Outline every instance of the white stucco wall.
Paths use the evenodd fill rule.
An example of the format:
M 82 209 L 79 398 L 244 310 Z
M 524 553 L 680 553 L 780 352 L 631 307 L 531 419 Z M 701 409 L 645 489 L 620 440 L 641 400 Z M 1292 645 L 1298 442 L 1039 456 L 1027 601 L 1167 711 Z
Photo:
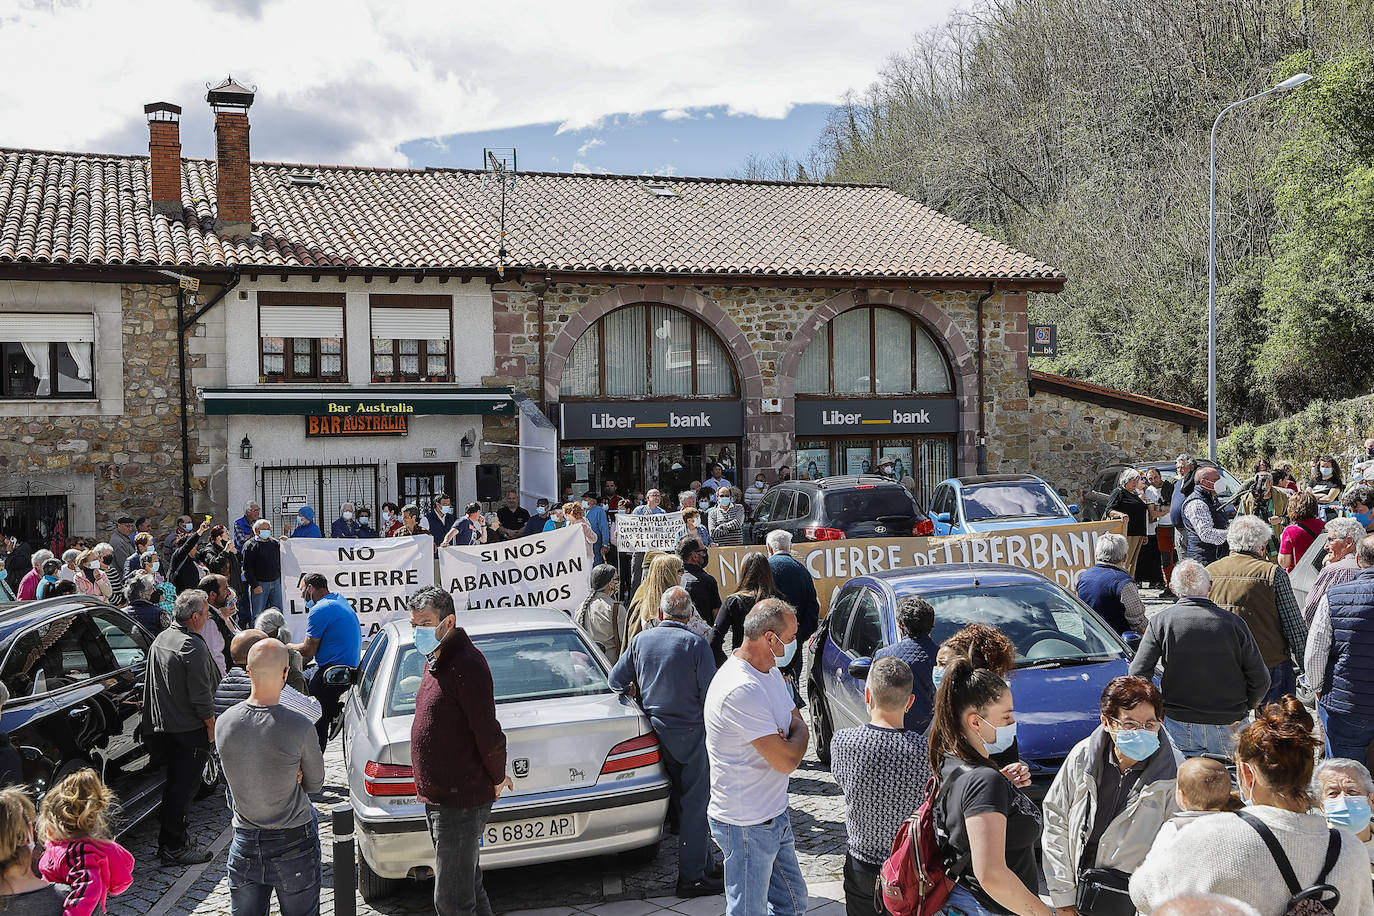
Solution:
M 124 412 L 124 376 L 122 286 L 114 283 L 35 282 L 0 280 L 0 312 L 82 313 L 94 315 L 96 342 L 92 359 L 96 398 L 46 398 L 39 400 L 0 400 L 0 417 L 67 416 L 118 416 Z

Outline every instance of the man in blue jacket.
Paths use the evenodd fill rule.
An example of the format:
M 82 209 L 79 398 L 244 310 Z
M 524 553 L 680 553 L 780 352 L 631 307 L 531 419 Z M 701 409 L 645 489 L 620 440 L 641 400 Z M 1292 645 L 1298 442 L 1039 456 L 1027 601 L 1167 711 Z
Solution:
M 626 693 L 633 686 L 659 740 L 664 762 L 681 801 L 677 895 L 686 898 L 722 893 L 723 882 L 708 874 L 711 860 L 707 811 L 710 793 L 710 776 L 705 741 L 704 709 L 706 694 L 717 666 L 708 642 L 688 627 L 693 611 L 692 599 L 681 585 L 665 590 L 658 610 L 662 623 L 637 635 L 611 671 L 610 686 L 619 693 Z
M 582 497 L 582 503 L 587 521 L 597 536 L 594 548 L 593 561 L 595 565 L 605 562 L 607 548 L 610 546 L 611 533 L 608 513 L 605 508 L 601 506 L 595 493 L 588 490 Z

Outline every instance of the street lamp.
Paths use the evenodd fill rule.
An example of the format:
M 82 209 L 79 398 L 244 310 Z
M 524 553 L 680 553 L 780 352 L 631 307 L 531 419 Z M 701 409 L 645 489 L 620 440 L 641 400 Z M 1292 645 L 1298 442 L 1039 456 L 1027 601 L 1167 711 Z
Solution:
M 1230 104 L 1218 114 L 1211 131 L 1209 205 L 1209 284 L 1208 307 L 1208 456 L 1214 463 L 1217 459 L 1216 356 L 1215 284 L 1216 280 L 1215 225 L 1216 139 L 1219 125 L 1223 117 L 1232 110 L 1247 103 L 1281 91 L 1292 89 L 1312 79 L 1312 75 L 1304 72 L 1293 75 L 1267 90 Z

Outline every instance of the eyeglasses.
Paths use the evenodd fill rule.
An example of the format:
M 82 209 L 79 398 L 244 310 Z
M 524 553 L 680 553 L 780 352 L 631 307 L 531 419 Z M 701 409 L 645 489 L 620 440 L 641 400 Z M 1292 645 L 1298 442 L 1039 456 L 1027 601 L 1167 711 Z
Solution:
M 1132 731 L 1147 730 L 1153 732 L 1157 732 L 1162 727 L 1162 723 L 1158 720 L 1152 720 L 1146 723 L 1141 723 L 1129 720 L 1117 719 L 1114 718 L 1109 720 L 1120 730 L 1125 731 Z

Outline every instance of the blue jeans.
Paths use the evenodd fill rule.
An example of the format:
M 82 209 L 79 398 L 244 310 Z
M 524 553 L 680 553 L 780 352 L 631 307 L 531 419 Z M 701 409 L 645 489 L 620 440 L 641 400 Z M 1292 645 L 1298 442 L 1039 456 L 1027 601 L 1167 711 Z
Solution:
M 1164 723 L 1174 747 L 1185 757 L 1193 757 L 1205 754 L 1214 754 L 1229 757 L 1234 755 L 1237 736 L 1237 724 L 1217 725 L 1181 722 L 1166 717 Z
M 1286 660 L 1269 669 L 1270 677 L 1270 687 L 1260 704 L 1261 708 L 1271 703 L 1278 702 L 1284 695 L 1296 693 L 1297 684 L 1295 668 L 1290 661 Z
M 312 823 L 289 830 L 263 830 L 235 828 L 228 859 L 228 875 L 232 916 L 268 916 L 271 896 L 275 891 L 282 916 L 313 916 L 320 912 L 320 894 L 322 878 L 321 849 L 316 824 Z
M 265 610 L 270 607 L 284 610 L 282 585 L 280 579 L 272 582 L 265 582 L 259 583 L 263 591 L 259 594 L 250 592 L 252 611 L 254 619 Z
M 705 731 L 704 727 L 692 729 L 656 729 L 663 754 L 663 760 L 681 801 L 681 815 L 679 829 L 678 877 L 680 882 L 692 883 L 702 879 L 709 864 L 709 830 L 707 813 L 710 791 L 709 765 L 705 745 Z
M 1328 758 L 1349 758 L 1364 764 L 1369 745 L 1374 741 L 1374 718 L 1352 714 L 1344 714 L 1331 711 L 1319 703 L 1318 707 L 1325 741 L 1325 753 Z
M 440 916 L 492 916 L 492 910 L 485 890 L 479 863 L 480 839 L 488 821 L 492 805 L 488 803 L 477 807 L 463 808 L 426 805 L 426 819 L 436 855 L 433 900 L 435 912 Z
M 809 900 L 806 884 L 798 863 L 789 812 L 758 825 L 738 826 L 711 819 L 710 828 L 716 842 L 724 854 L 724 878 L 726 901 L 726 916 L 805 916 Z
M 970 891 L 956 884 L 942 912 L 946 916 L 996 916 L 979 902 Z

